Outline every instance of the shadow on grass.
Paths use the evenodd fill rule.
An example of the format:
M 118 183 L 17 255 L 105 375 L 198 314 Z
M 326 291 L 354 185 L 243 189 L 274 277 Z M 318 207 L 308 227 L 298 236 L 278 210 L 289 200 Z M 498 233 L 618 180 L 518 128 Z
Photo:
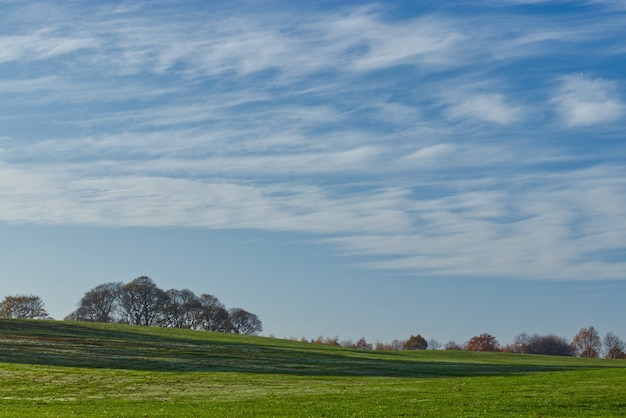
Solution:
M 201 372 L 227 372 L 289 374 L 307 376 L 447 377 L 461 377 L 569 370 L 577 367 L 564 365 L 508 364 L 468 361 L 450 361 L 454 357 L 447 357 L 441 361 L 400 356 L 385 353 L 359 352 L 295 344 L 271 344 L 225 341 L 219 338 L 211 338 L 208 333 L 199 338 L 191 332 L 189 338 L 170 336 L 168 332 L 147 333 L 139 327 L 114 327 L 106 328 L 85 324 L 55 321 L 32 321 L 0 320 L 0 362 L 56 366 L 180 372 L 190 371 Z

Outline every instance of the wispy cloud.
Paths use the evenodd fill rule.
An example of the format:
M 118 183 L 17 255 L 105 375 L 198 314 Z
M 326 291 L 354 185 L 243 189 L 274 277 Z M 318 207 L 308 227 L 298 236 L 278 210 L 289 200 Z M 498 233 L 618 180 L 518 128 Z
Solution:
M 614 82 L 601 79 L 593 79 L 583 74 L 564 76 L 561 80 L 560 85 L 553 99 L 557 107 L 564 124 L 569 127 L 585 126 L 612 122 L 623 117 L 626 111 L 626 107 L 615 92 L 619 90 Z
M 12 61 L 31 61 L 49 59 L 57 56 L 79 51 L 84 49 L 93 48 L 98 45 L 97 41 L 87 38 L 59 36 L 46 29 L 24 35 L 0 36 L 0 63 Z
M 4 30 L 0 36 L 0 121 L 0 221 L 129 226 L 179 226 L 205 228 L 239 228 L 306 233 L 343 252 L 368 257 L 368 266 L 439 275 L 547 278 L 619 278 L 624 263 L 606 256 L 624 250 L 626 175 L 616 159 L 616 140 L 593 128 L 609 126 L 614 133 L 624 122 L 623 79 L 615 68 L 622 58 L 611 48 L 595 48 L 606 39 L 614 42 L 622 18 L 577 14 L 575 30 L 564 17 L 517 15 L 494 19 L 487 3 L 477 5 L 481 12 L 464 17 L 445 7 L 435 12 L 397 18 L 382 5 L 256 10 L 224 5 L 211 10 L 200 6 L 192 12 L 178 4 L 163 3 L 159 9 L 140 3 L 86 5 L 86 11 L 43 1 L 40 8 L 13 3 L 9 7 L 25 13 L 3 15 Z M 607 65 L 603 75 L 574 74 L 562 64 L 563 51 L 579 50 Z M 578 127 L 586 127 L 584 138 L 574 136 Z M 580 57 L 577 66 L 590 65 Z
M 466 118 L 472 118 L 480 121 L 506 125 L 520 120 L 524 114 L 523 108 L 519 106 L 508 104 L 503 95 L 498 93 L 478 93 L 467 97 L 461 98 L 460 102 L 451 104 L 447 111 L 450 116 L 455 119 Z

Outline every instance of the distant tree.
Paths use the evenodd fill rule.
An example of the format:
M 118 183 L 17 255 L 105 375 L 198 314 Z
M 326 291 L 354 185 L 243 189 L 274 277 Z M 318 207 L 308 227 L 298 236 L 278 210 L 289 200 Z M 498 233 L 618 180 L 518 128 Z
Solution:
M 325 344 L 331 346 L 336 346 L 336 347 L 340 346 L 339 339 L 338 335 L 334 337 L 329 337 L 325 338 L 324 343 Z
M 525 333 L 521 333 L 514 338 L 513 343 L 502 347 L 502 351 L 513 353 L 526 353 L 526 350 L 530 336 Z
M 581 329 L 575 336 L 572 343 L 577 355 L 581 357 L 591 358 L 598 357 L 602 346 L 600 336 L 593 326 Z
M 262 331 L 262 325 L 261 320 L 255 315 L 240 308 L 230 309 L 229 315 L 230 323 L 232 326 L 232 332 L 238 334 L 255 335 Z
M 463 347 L 455 342 L 454 341 L 450 341 L 444 344 L 444 350 L 457 351 L 463 350 Z
M 395 339 L 390 343 L 391 349 L 391 350 L 395 350 L 398 351 L 403 349 L 404 341 L 405 340 L 401 340 Z
M 354 344 L 352 348 L 354 348 L 364 350 L 371 350 L 373 349 L 372 344 L 368 343 L 365 338 L 361 338 Z
M 534 335 L 528 338 L 525 348 L 524 353 L 531 354 L 556 355 L 559 356 L 572 356 L 574 353 L 572 346 L 565 338 L 550 334 L 551 335 Z
M 431 338 L 428 342 L 428 349 L 431 350 L 439 350 L 441 347 L 441 343 L 437 340 L 433 338 Z
M 68 320 L 102 322 L 108 323 L 115 321 L 115 313 L 119 308 L 120 299 L 123 283 L 119 282 L 112 282 L 99 285 L 87 292 L 84 295 L 79 303 L 79 307 L 64 319 Z
M 499 343 L 496 338 L 486 333 L 481 334 L 481 335 L 473 337 L 467 342 L 465 349 L 469 351 L 488 351 L 492 352 L 495 351 L 499 351 L 500 347 Z
M 231 314 L 226 309 L 223 303 L 216 297 L 210 294 L 202 294 L 200 297 L 200 301 L 201 309 L 199 319 L 199 328 L 208 331 L 242 333 L 235 330 L 232 322 L 231 321 Z M 241 310 L 242 312 L 235 319 L 240 324 L 253 319 L 248 318 L 245 314 L 250 314 L 245 311 Z M 254 333 L 260 332 L 261 328 L 253 332 Z
M 314 343 L 320 345 L 339 346 L 338 337 L 327 337 L 319 336 L 318 338 L 314 340 Z
M 141 276 L 122 286 L 121 299 L 121 307 L 125 314 L 130 324 L 135 325 L 154 326 L 160 323 L 164 309 L 167 304 L 167 294 L 162 290 L 147 276 Z
M 48 319 L 48 314 L 44 307 L 44 302 L 39 296 L 27 295 L 15 295 L 11 296 L 6 296 L 0 303 L 0 318 L 21 319 Z
M 428 348 L 428 344 L 426 340 L 422 336 L 418 334 L 416 337 L 412 335 L 404 342 L 403 347 L 404 350 L 425 350 Z
M 625 353 L 626 349 L 626 344 L 616 335 L 612 332 L 608 332 L 605 336 L 603 340 L 604 350 L 606 358 L 616 359 L 617 358 L 624 358 Z
M 352 348 L 355 344 L 353 340 L 351 339 L 347 339 L 340 341 L 340 346 L 344 348 Z
M 175 289 L 171 289 L 166 292 L 167 297 L 165 306 L 163 312 L 162 318 L 164 326 L 178 328 L 199 329 L 200 317 L 203 307 L 200 298 L 194 294 L 191 290 L 187 289 L 179 290 Z

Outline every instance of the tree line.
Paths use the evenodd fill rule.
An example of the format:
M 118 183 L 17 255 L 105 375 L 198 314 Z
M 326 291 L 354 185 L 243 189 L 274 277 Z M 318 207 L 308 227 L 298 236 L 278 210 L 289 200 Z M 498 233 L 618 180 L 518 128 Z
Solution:
M 216 296 L 204 293 L 199 296 L 189 289 L 177 290 L 179 289 L 161 290 L 148 276 L 141 276 L 128 283 L 114 282 L 101 284 L 86 292 L 78 304 L 78 308 L 64 318 L 65 320 L 112 323 L 120 323 L 144 326 L 158 326 L 254 335 L 262 331 L 262 323 L 258 316 L 241 308 L 226 309 L 224 305 Z M 0 318 L 43 319 L 49 318 L 41 298 L 31 295 L 6 296 L 0 303 Z
M 530 335 L 523 333 L 515 337 L 513 343 L 501 346 L 496 337 L 486 333 L 475 336 L 462 345 L 451 340 L 443 345 L 444 350 L 482 351 L 567 356 L 576 356 L 590 358 L 604 357 L 614 359 L 626 359 L 626 343 L 613 332 L 609 332 L 602 338 L 594 327 L 590 326 L 579 331 L 571 341 L 553 334 L 543 335 L 536 334 Z M 320 344 L 367 350 L 437 350 L 443 347 L 436 339 L 427 340 L 419 334 L 411 335 L 407 340 L 395 340 L 390 343 L 377 342 L 375 345 L 367 342 L 365 338 L 361 338 L 356 342 L 349 340 L 340 341 L 338 337 L 332 338 L 319 337 L 310 341 L 303 337 L 298 341 L 315 344 Z M 295 337 L 290 340 L 297 340 Z
M 240 308 L 227 309 L 217 297 L 207 293 L 197 296 L 190 289 L 162 291 L 148 276 L 141 276 L 125 284 L 121 282 L 104 283 L 86 292 L 79 302 L 77 309 L 67 316 L 64 320 L 130 324 L 144 326 L 158 326 L 254 335 L 262 332 L 262 322 L 256 315 Z M 502 346 L 494 336 L 484 333 L 473 337 L 461 346 L 452 340 L 443 345 L 444 350 L 496 351 L 525 354 L 535 354 L 585 357 L 590 358 L 603 356 L 614 359 L 626 359 L 626 343 L 613 332 L 609 332 L 602 339 L 593 325 L 579 330 L 572 340 L 552 334 L 544 335 L 522 333 L 515 337 L 512 343 Z M 427 340 L 418 333 L 405 340 L 395 340 L 390 343 L 377 343 L 373 345 L 362 338 L 355 342 L 350 340 L 340 341 L 338 337 L 332 338 L 319 337 L 310 341 L 302 337 L 301 342 L 339 346 L 367 350 L 439 350 L 442 346 L 436 339 Z M 0 318 L 29 319 L 50 319 L 41 297 L 30 295 L 5 296 L 0 303 Z

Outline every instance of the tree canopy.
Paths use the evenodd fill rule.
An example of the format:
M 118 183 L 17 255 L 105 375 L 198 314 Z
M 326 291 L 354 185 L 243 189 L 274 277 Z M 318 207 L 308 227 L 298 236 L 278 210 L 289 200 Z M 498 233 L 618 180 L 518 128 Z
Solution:
M 0 303 L 0 317 L 12 319 L 44 319 L 48 318 L 48 314 L 44 307 L 44 302 L 39 296 L 27 295 L 15 295 L 11 296 L 6 296 Z
M 76 310 L 64 319 L 78 321 L 115 322 L 146 326 L 161 326 L 243 334 L 256 334 L 262 331 L 262 323 L 258 316 L 240 308 L 228 310 L 216 296 L 206 293 L 198 296 L 189 289 L 176 289 L 162 290 L 148 276 L 140 276 L 126 284 L 119 282 L 102 284 L 86 292 L 80 301 Z

